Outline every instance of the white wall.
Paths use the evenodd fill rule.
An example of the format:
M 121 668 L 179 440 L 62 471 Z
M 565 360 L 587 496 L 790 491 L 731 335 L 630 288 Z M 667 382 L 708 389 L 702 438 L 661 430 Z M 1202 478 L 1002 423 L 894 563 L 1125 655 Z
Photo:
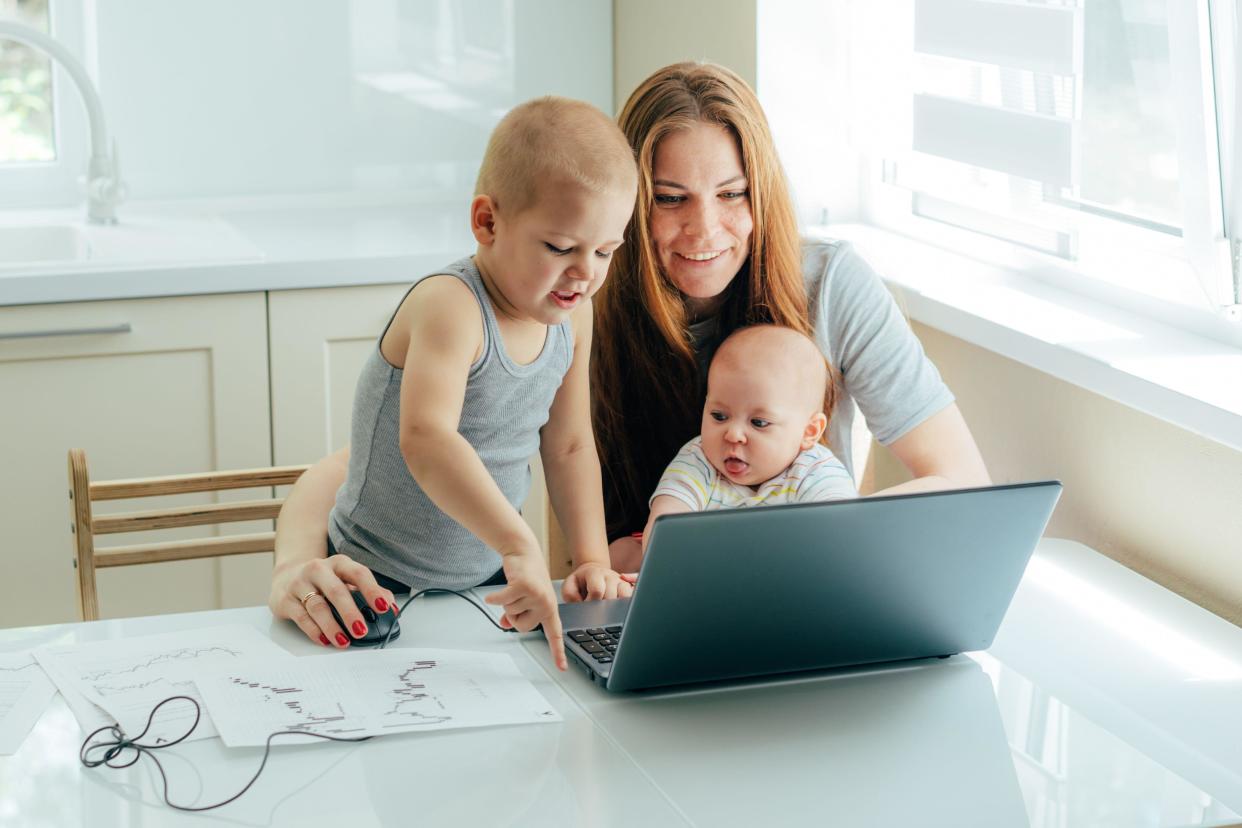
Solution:
M 549 92 L 585 99 L 610 112 L 612 95 L 612 8 L 608 0 L 353 0 L 346 2 L 160 0 L 155 3 L 139 0 L 53 0 L 54 30 L 83 31 L 75 48 L 84 51 L 99 85 L 109 126 L 118 142 L 131 199 L 306 193 L 320 191 L 447 190 L 454 195 L 470 191 L 490 127 L 514 103 Z M 72 186 L 22 195 L 0 189 L 0 208 L 75 203 L 81 198 Z M 80 128 L 64 140 L 84 141 Z
M 756 32 L 757 52 L 757 86 L 803 225 L 854 221 L 859 213 L 859 171 L 862 160 L 853 148 L 859 142 L 850 139 L 856 104 L 848 82 L 851 48 L 850 28 L 851 4 L 818 0 L 757 0 Z
M 615 60 L 614 67 L 615 111 L 619 111 L 635 87 L 655 70 L 672 63 L 688 60 L 703 60 L 724 64 L 753 85 L 756 81 L 756 49 L 755 24 L 757 0 L 615 0 L 613 14 Z
M 1058 477 L 1066 487 L 1047 534 L 1077 540 L 1123 563 L 1241 626 L 1242 622 L 1242 453 L 1164 422 L 929 327 L 915 323 L 914 330 L 956 397 L 997 483 Z M 885 450 L 876 454 L 876 485 L 881 488 L 908 478 L 903 466 Z

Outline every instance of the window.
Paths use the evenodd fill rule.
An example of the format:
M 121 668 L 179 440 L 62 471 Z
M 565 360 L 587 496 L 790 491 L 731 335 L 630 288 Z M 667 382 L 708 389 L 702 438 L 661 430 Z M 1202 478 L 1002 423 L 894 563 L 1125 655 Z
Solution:
M 940 226 L 998 240 L 1038 255 L 1017 254 L 1024 261 L 1052 260 L 1073 273 L 1181 305 L 1218 310 L 1237 302 L 1225 233 L 1209 6 L 1206 0 L 1167 3 L 1162 0 L 914 0 L 910 39 L 902 61 L 909 69 L 901 84 L 875 90 L 891 104 L 887 146 L 875 169 L 880 182 L 870 207 L 877 222 L 934 236 Z M 1217 48 L 1232 48 L 1232 38 L 1217 37 Z
M 803 2 L 799 15 L 821 17 L 802 42 L 791 24 L 781 27 L 780 41 L 760 39 L 760 93 L 772 107 L 775 132 L 805 216 L 830 213 L 833 221 L 855 218 L 1069 287 L 1154 308 L 1180 319 L 1207 311 L 1228 317 L 1242 303 L 1231 262 L 1227 220 L 1235 189 L 1242 196 L 1242 176 L 1232 171 L 1235 11 L 1229 0 L 913 0 L 897 4 L 847 0 L 827 16 Z M 780 50 L 829 52 L 824 72 L 779 73 Z M 809 77 L 817 79 L 832 117 L 812 125 Z M 821 160 L 799 150 L 799 131 L 817 136 Z M 854 203 L 836 194 L 850 188 L 850 168 L 859 169 Z M 780 103 L 798 88 L 802 113 Z M 815 192 L 836 191 L 817 201 Z
M 53 134 L 52 78 L 50 61 L 45 55 L 23 44 L 0 39 L 0 164 L 51 161 L 55 159 L 55 144 Z M 0 19 L 15 21 L 47 33 L 49 29 L 48 0 L 0 0 Z
M 80 180 L 87 166 L 89 147 L 87 118 L 83 102 L 67 73 L 40 51 L 0 36 L 0 210 L 70 207 L 80 204 L 84 193 Z M 22 24 L 50 35 L 79 59 L 86 53 L 84 0 L 0 0 L 0 20 Z

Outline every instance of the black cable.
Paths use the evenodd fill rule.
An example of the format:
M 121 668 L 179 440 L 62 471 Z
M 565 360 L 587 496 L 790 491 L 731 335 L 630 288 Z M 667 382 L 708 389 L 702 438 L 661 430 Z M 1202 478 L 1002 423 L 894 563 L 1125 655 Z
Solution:
M 409 605 L 414 599 L 426 594 L 453 594 L 464 600 L 480 611 L 492 625 L 503 632 L 515 632 L 513 628 L 502 627 L 485 608 L 464 592 L 443 588 L 436 588 L 432 587 L 420 590 L 411 594 L 397 611 L 393 624 L 385 638 L 377 647 L 383 649 L 389 642 L 396 628 L 396 623 Z
M 266 766 L 274 738 L 285 735 L 306 736 L 338 742 L 363 742 L 374 737 L 338 737 L 306 731 L 289 730 L 273 732 L 267 738 L 262 759 L 253 777 L 234 795 L 215 804 L 194 807 L 173 803 L 168 796 L 168 777 L 153 751 L 174 746 L 188 739 L 201 720 L 201 707 L 195 698 L 179 695 L 164 699 L 153 707 L 143 731 L 133 738 L 126 736 L 119 723 L 98 728 L 85 738 L 79 752 L 79 760 L 87 769 L 105 766 L 116 769 L 127 768 L 135 764 L 145 755 L 155 764 L 163 784 L 163 799 L 170 808 L 188 812 L 200 812 L 214 809 L 235 801 L 250 789 Z M 143 744 L 139 741 L 151 730 L 156 714 L 162 706 L 177 700 L 184 700 L 194 705 L 196 718 L 184 734 L 169 742 L 158 744 Z M 486 609 L 464 593 L 443 588 L 427 588 L 411 594 L 396 613 L 398 619 L 412 601 L 422 595 L 436 593 L 454 594 L 476 607 L 498 629 L 507 632 L 512 630 L 500 626 Z M 106 730 L 113 739 L 92 744 L 92 740 Z M 133 756 L 126 761 L 116 761 L 126 750 L 133 751 Z M 379 649 L 387 644 L 396 628 L 395 622 Z M 92 752 L 103 750 L 103 755 L 92 759 Z
M 284 735 L 298 735 L 343 742 L 362 742 L 374 737 L 343 738 L 305 731 L 280 731 L 270 734 L 266 740 L 264 754 L 256 772 L 249 782 L 233 796 L 214 804 L 203 806 L 189 806 L 173 803 L 168 797 L 168 778 L 159 760 L 154 755 L 152 751 L 170 747 L 187 739 L 201 720 L 201 707 L 196 699 L 188 696 L 174 696 L 162 700 L 151 710 L 146 727 L 140 734 L 133 738 L 126 737 L 119 724 L 109 725 L 98 729 L 87 736 L 80 750 L 80 760 L 85 767 L 93 768 L 105 765 L 111 768 L 120 769 L 132 766 L 145 754 L 157 766 L 163 785 L 163 799 L 168 806 L 177 810 L 189 812 L 200 812 L 214 809 L 235 801 L 250 789 L 264 769 L 270 753 L 273 738 Z M 163 744 L 145 745 L 138 742 L 150 730 L 157 712 L 163 705 L 176 700 L 186 700 L 195 706 L 195 718 L 189 729 L 177 739 Z M 114 740 L 91 744 L 92 740 L 103 731 L 109 731 Z M 133 756 L 127 762 L 113 762 L 126 750 L 133 750 Z M 91 758 L 90 753 L 96 750 L 104 750 L 102 758 Z

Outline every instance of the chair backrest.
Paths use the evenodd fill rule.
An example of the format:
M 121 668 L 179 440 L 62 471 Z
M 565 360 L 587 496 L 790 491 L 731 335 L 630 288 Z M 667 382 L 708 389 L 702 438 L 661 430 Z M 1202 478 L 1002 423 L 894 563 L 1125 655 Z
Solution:
M 308 467 L 294 466 L 211 472 L 159 477 L 90 482 L 85 451 L 71 448 L 68 455 L 69 491 L 76 552 L 75 564 L 80 613 L 83 620 L 97 620 L 99 615 L 95 572 L 98 568 L 274 551 L 274 531 L 242 535 L 120 546 L 96 550 L 95 535 L 272 519 L 278 515 L 284 499 L 276 498 L 215 504 L 199 504 L 114 514 L 96 518 L 92 514 L 92 502 L 293 484 Z

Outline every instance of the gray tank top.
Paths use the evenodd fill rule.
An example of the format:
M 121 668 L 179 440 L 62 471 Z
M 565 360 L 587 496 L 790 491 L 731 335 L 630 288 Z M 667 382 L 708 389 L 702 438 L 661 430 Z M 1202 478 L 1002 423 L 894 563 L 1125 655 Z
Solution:
M 329 535 L 335 550 L 416 590 L 432 586 L 460 590 L 484 582 L 500 568 L 500 556 L 436 507 L 411 475 L 399 448 L 399 400 L 403 371 L 387 363 L 380 350 L 381 333 L 359 376 L 352 415 L 350 460 L 346 482 L 338 492 L 329 522 Z M 509 503 L 520 510 L 530 486 L 529 458 L 539 449 L 539 431 L 547 420 L 552 401 L 573 359 L 573 332 L 568 320 L 548 329 L 543 349 L 533 363 L 518 365 L 507 355 L 483 281 L 472 259 L 463 258 L 438 273 L 455 276 L 471 288 L 479 304 L 484 324 L 483 351 L 470 369 L 458 431 L 473 446 Z

